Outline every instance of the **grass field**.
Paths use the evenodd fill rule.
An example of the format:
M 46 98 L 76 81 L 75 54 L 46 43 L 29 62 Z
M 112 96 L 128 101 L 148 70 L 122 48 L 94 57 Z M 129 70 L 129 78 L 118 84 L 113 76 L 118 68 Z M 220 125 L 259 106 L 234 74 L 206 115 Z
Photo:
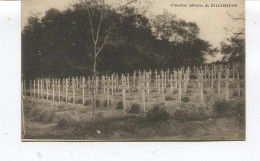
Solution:
M 87 106 L 77 105 L 69 103 L 62 103 L 43 100 L 39 100 L 29 97 L 24 97 L 23 101 L 25 120 L 25 131 L 24 140 L 31 139 L 50 140 L 77 140 L 100 141 L 131 141 L 154 140 L 245 140 L 245 106 L 244 99 L 236 97 L 227 102 L 223 101 L 214 101 L 209 107 L 198 103 L 184 102 L 176 103 L 176 100 L 169 100 L 156 105 L 149 105 L 148 112 L 144 113 L 137 106 L 136 110 L 127 109 L 125 112 L 121 109 L 116 109 L 115 105 L 109 110 L 102 104 L 96 109 L 95 116 L 95 123 L 91 123 L 91 115 L 92 109 L 91 105 Z

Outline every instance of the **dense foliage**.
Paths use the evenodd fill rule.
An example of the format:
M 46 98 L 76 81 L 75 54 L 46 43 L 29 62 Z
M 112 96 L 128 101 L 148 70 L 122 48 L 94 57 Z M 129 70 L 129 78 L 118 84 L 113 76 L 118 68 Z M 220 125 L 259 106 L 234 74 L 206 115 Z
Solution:
M 109 31 L 109 35 L 106 43 L 98 56 L 97 65 L 97 69 L 99 73 L 108 73 L 115 72 L 120 73 L 133 72 L 134 70 L 170 68 L 179 67 L 183 65 L 198 65 L 204 62 L 203 55 L 211 50 L 211 45 L 206 41 L 202 40 L 198 37 L 199 33 L 199 27 L 194 23 L 184 21 L 178 19 L 174 16 L 166 13 L 156 16 L 154 19 L 150 20 L 142 14 L 140 14 L 133 8 L 127 7 L 119 11 L 111 8 L 110 6 L 105 6 L 99 36 L 102 41 Z M 93 43 L 91 33 L 90 21 L 86 7 L 86 4 L 80 3 L 76 3 L 69 8 L 63 11 L 52 9 L 48 10 L 42 19 L 36 16 L 28 18 L 28 23 L 24 28 L 22 34 L 22 70 L 24 78 L 28 79 L 40 77 L 60 77 L 92 74 L 93 59 Z M 100 16 L 100 6 L 88 4 L 90 11 L 94 29 L 97 27 Z

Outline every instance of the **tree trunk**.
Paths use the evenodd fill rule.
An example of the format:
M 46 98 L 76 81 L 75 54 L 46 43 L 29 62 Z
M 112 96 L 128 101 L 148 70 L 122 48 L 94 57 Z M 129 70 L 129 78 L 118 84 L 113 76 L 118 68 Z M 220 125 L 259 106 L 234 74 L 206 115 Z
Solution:
M 91 85 L 92 98 L 93 102 L 92 117 L 92 123 L 94 123 L 95 117 L 96 100 L 96 90 L 95 86 L 96 70 L 96 60 L 97 58 L 96 54 L 96 50 L 94 53 L 94 58 L 93 73 Z

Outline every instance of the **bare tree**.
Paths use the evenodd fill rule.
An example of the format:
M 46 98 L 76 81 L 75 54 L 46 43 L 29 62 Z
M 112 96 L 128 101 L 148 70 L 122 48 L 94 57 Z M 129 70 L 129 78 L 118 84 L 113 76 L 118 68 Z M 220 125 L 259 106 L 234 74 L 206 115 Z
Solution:
M 90 2 L 87 0 L 84 1 L 84 2 L 86 6 L 88 14 L 89 23 L 90 23 L 91 32 L 93 44 L 93 54 L 94 58 L 93 67 L 93 73 L 91 81 L 91 93 L 93 102 L 92 119 L 93 124 L 94 122 L 95 117 L 96 99 L 96 94 L 97 90 L 95 85 L 95 81 L 97 74 L 97 69 L 96 71 L 97 63 L 97 58 L 101 51 L 104 47 L 107 42 L 108 38 L 109 37 L 112 25 L 112 22 L 109 22 L 109 26 L 107 30 L 107 32 L 103 40 L 100 39 L 100 31 L 102 23 L 104 16 L 108 17 L 104 11 L 106 6 L 105 4 L 105 0 L 97 1 L 94 2 L 99 3 L 100 9 L 100 15 L 99 19 L 98 24 L 95 29 L 93 24 L 91 15 L 90 6 Z M 130 0 L 132 1 L 127 1 L 126 4 L 123 5 L 117 8 L 116 10 L 123 9 L 121 8 L 125 7 L 130 4 L 136 2 L 136 0 Z

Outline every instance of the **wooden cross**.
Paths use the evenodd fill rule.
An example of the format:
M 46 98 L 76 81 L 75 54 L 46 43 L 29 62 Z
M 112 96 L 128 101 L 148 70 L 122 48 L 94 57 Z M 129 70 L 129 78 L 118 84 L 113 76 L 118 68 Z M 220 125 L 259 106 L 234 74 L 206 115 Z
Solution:
M 69 82 L 67 81 L 69 81 L 67 77 L 65 80 L 65 94 L 66 104 L 68 101 L 68 94 Z
M 123 76 L 122 81 L 122 85 L 120 86 L 122 90 L 122 96 L 123 108 L 125 112 L 126 104 L 125 106 L 126 102 L 125 95 L 125 90 L 129 88 L 127 84 L 126 86 L 126 80 L 125 76 Z
M 178 76 L 177 78 L 178 72 L 174 70 L 174 78 L 175 84 L 175 88 L 177 88 L 177 84 Z
M 52 92 L 53 99 L 53 103 L 55 100 L 55 83 L 53 78 L 52 81 L 52 88 L 53 94 Z
M 179 98 L 178 96 L 178 101 L 181 102 L 181 97 L 182 99 L 181 94 L 181 88 L 182 82 L 181 84 L 182 80 L 182 71 L 179 71 L 178 74 L 178 79 L 177 79 L 179 86 L 178 84 L 179 89 L 178 87 L 178 92 Z
M 57 85 L 58 91 L 58 100 L 60 103 L 60 90 L 61 84 L 60 83 L 60 79 L 56 80 L 58 81 Z
M 33 91 L 34 94 L 33 95 L 35 99 L 35 86 L 36 88 L 35 80 L 33 80 L 33 86 L 34 90 L 33 88 L 34 93 Z
M 76 92 L 78 92 L 79 84 L 79 80 L 77 76 L 75 81 L 76 87 Z
M 82 104 L 84 108 L 85 98 L 85 90 L 86 86 L 85 81 L 85 77 L 83 77 L 82 80 Z
M 110 79 L 110 77 L 108 77 L 108 79 L 105 86 L 104 86 L 107 90 L 107 102 L 108 110 L 110 109 L 109 105 L 110 107 L 110 97 L 109 99 L 110 94 L 110 90 L 112 87 Z
M 174 75 L 170 74 L 170 91 L 172 95 L 173 91 L 173 82 L 172 84 L 173 80 L 173 76 Z
M 157 75 L 158 79 L 157 77 L 157 82 L 158 92 L 161 93 L 161 84 L 160 75 Z
M 203 82 L 207 82 L 208 80 L 207 79 L 203 79 L 203 75 L 202 77 L 201 73 L 199 73 L 197 78 L 196 82 L 199 82 L 200 86 L 200 99 L 201 103 L 205 102 L 203 100 Z
M 40 91 L 39 93 L 40 89 L 40 82 L 38 78 L 37 83 L 37 94 L 38 100 L 40 98 L 39 95 Z
M 90 96 L 91 84 L 91 79 L 89 75 L 88 77 L 87 84 L 88 84 L 87 87 L 88 93 Z
M 44 86 L 42 78 L 41 80 L 41 84 L 40 85 L 41 91 L 41 95 L 42 99 L 44 99 L 43 94 L 44 96 L 43 90 Z
M 155 80 L 156 78 L 155 83 L 156 83 L 156 87 L 158 87 L 158 81 L 157 83 L 158 79 L 157 81 L 157 75 L 158 73 L 156 69 L 155 71 Z
M 32 83 L 30 79 L 29 86 L 30 95 L 32 98 L 32 93 L 31 89 Z
M 49 92 L 50 80 L 48 79 L 46 79 L 46 89 L 47 93 L 45 94 L 47 94 L 47 98 L 46 98 L 48 102 Z
M 144 84 L 143 82 L 138 88 L 138 89 L 142 91 L 142 99 L 143 109 L 144 113 L 146 111 L 145 106 L 146 106 L 145 101 L 145 91 L 147 88 Z
M 73 95 L 73 104 L 75 104 L 75 89 L 76 87 L 75 80 L 76 79 L 72 78 L 72 86 L 71 84 Z
M 229 82 L 233 80 L 231 77 L 230 79 L 228 73 L 227 75 L 226 73 L 225 78 L 222 78 L 219 80 L 224 81 L 225 81 L 225 100 L 228 101 L 229 101 Z

